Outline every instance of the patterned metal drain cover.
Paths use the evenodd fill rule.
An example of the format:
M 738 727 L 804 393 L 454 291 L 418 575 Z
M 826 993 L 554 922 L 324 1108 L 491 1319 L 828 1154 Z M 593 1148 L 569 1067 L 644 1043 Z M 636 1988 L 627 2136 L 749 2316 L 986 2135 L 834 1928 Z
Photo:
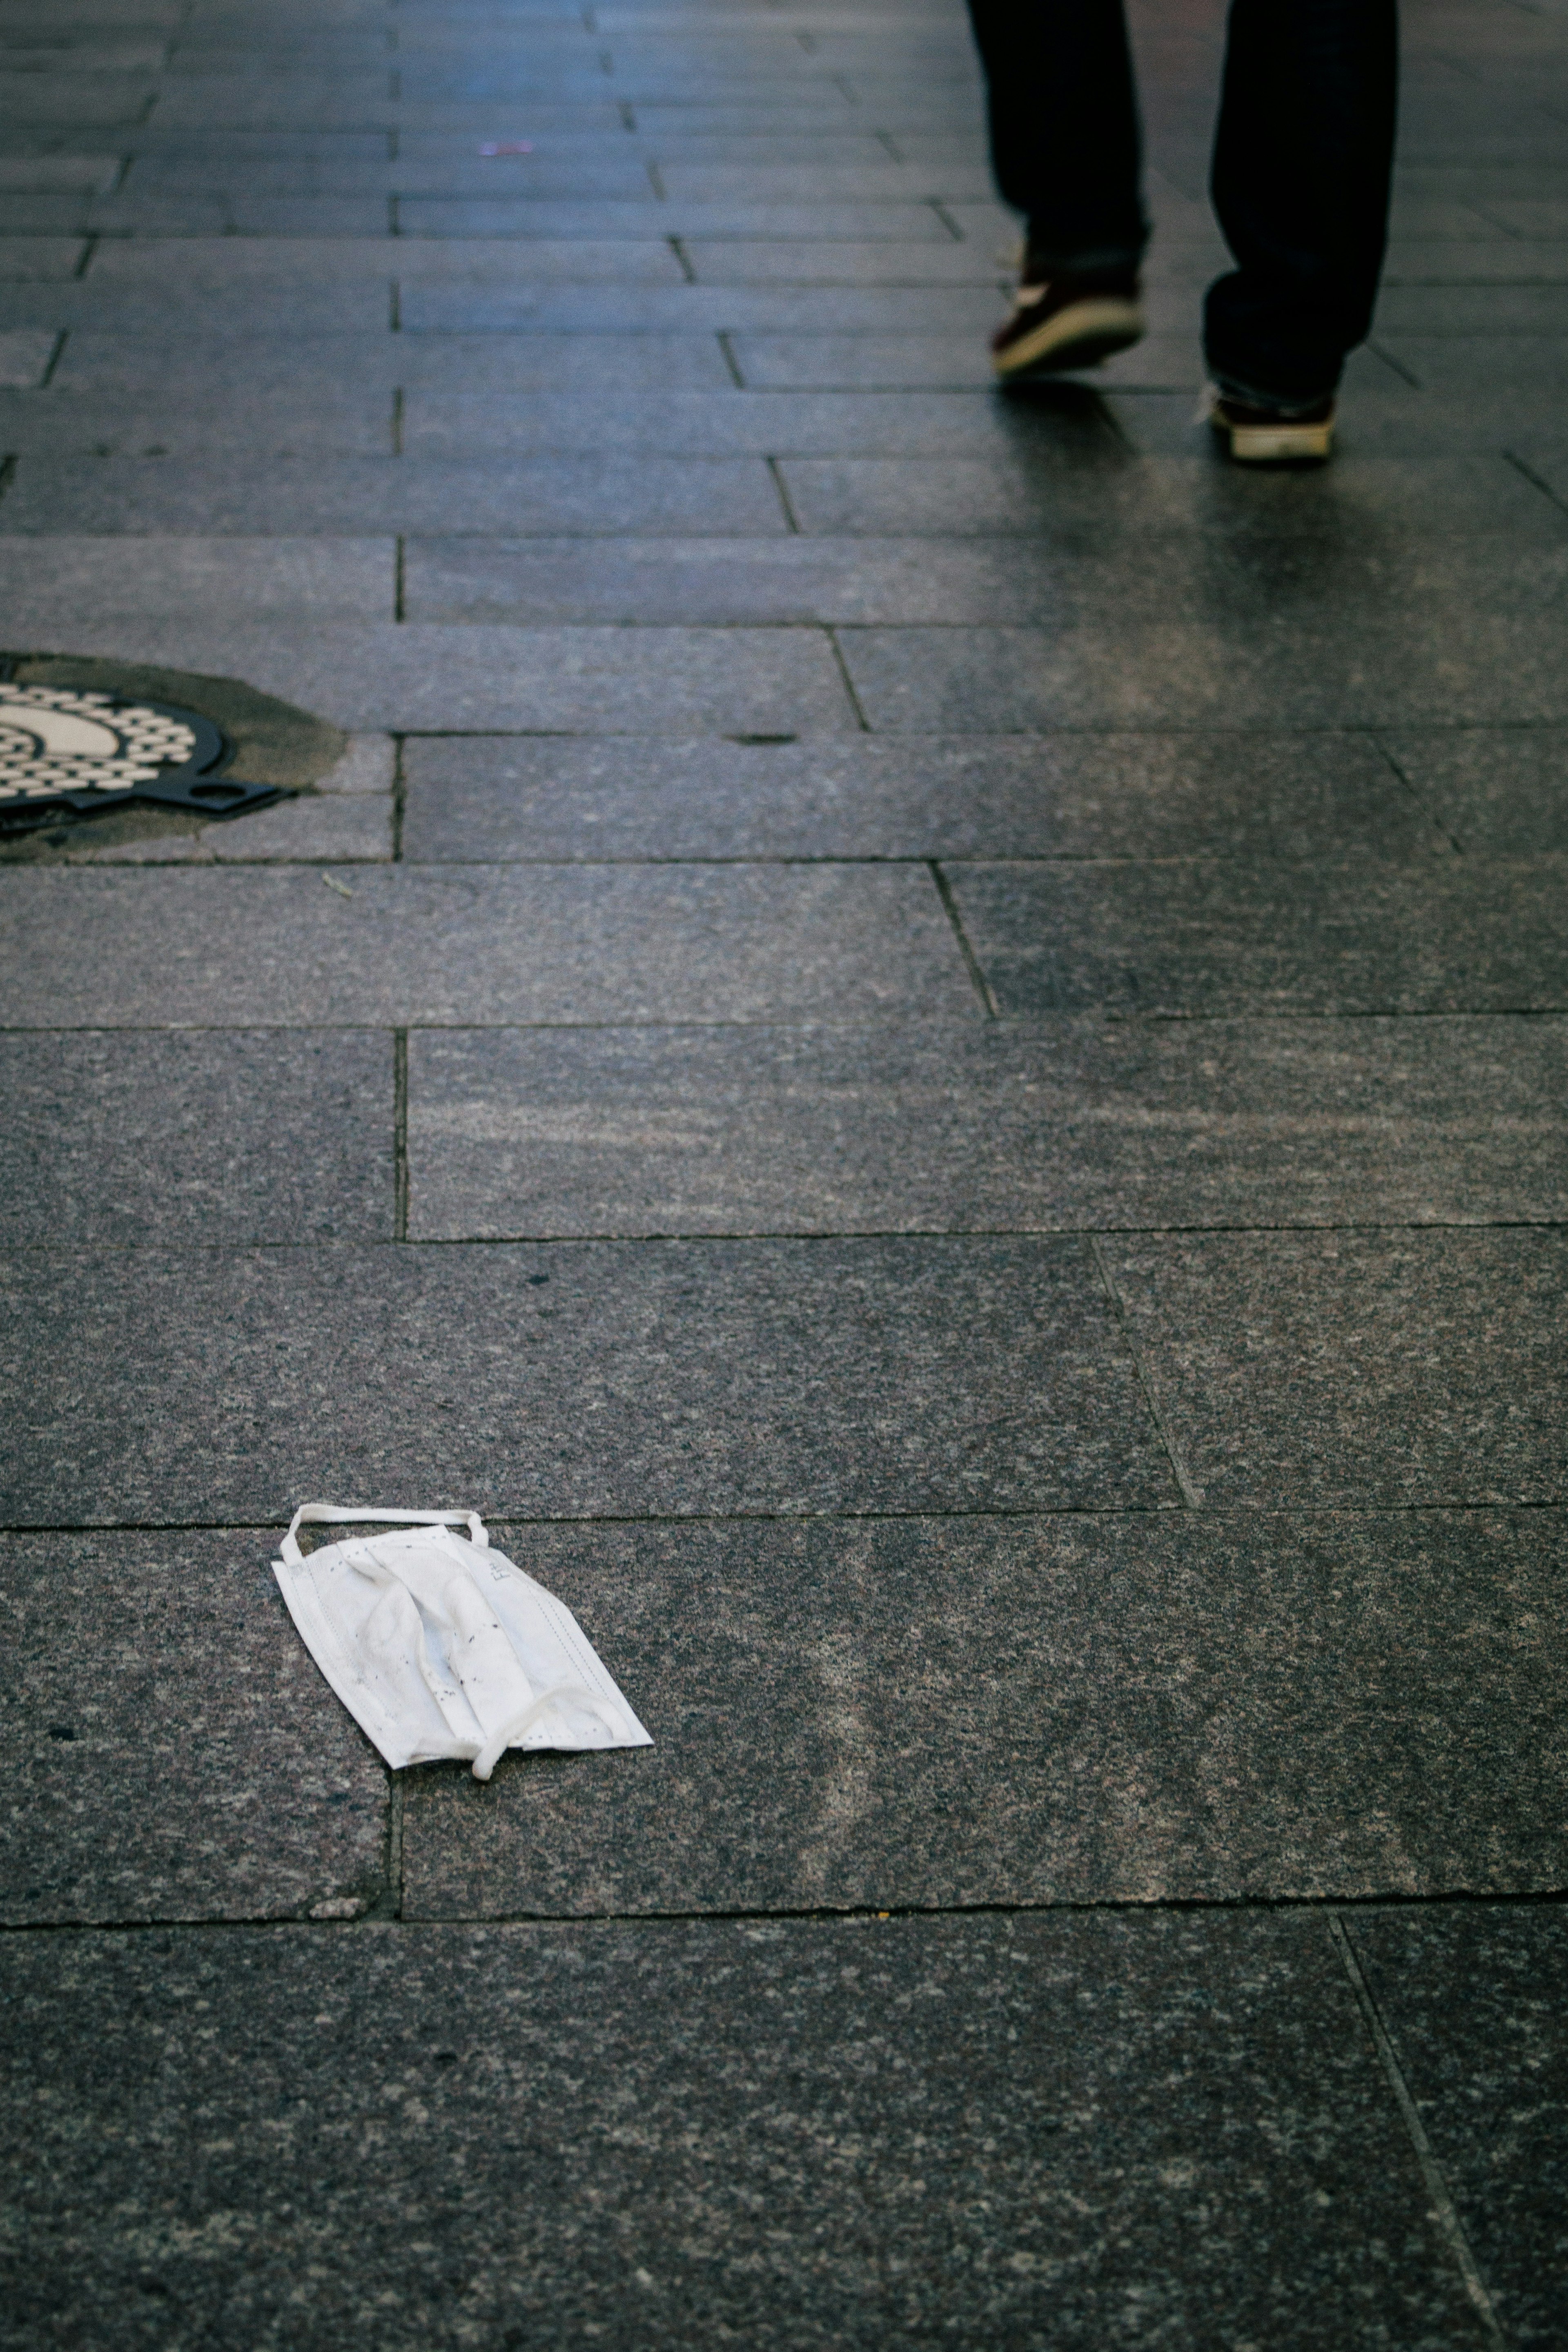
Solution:
M 279 798 L 278 787 L 247 784 L 218 773 L 230 751 L 219 728 L 195 711 L 157 703 L 125 701 L 109 692 L 79 691 L 0 682 L 0 818 L 67 805 L 82 814 L 134 799 L 188 808 L 210 817 L 239 814 Z

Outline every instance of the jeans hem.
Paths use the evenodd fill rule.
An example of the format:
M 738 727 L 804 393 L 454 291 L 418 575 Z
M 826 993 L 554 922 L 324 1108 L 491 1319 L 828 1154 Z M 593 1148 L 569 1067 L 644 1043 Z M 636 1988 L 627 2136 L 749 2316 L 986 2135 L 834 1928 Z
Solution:
M 1081 276 L 1137 271 L 1143 258 L 1144 244 L 1130 245 L 1125 243 L 1091 247 L 1066 246 L 1054 242 L 1048 235 L 1039 235 L 1031 224 L 1026 231 L 1026 263 L 1064 275 Z

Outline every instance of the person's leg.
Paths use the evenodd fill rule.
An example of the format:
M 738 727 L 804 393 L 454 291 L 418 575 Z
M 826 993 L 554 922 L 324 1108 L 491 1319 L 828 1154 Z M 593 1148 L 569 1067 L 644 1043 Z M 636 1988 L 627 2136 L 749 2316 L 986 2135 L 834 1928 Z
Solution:
M 1122 0 L 968 0 L 987 80 L 993 165 L 1003 199 L 1025 216 L 1026 235 L 1021 280 L 1012 314 L 992 339 L 993 364 L 1004 383 L 1088 367 L 1138 341 L 1143 331 L 1136 276 L 1148 233 L 1140 190 L 1140 131 Z
M 1205 354 L 1218 389 L 1230 399 L 1264 408 L 1305 409 L 1331 401 L 1346 355 L 1368 332 L 1384 256 L 1396 108 L 1397 26 L 1395 0 L 1232 0 L 1221 109 L 1214 157 L 1212 190 L 1216 215 L 1237 267 L 1210 288 L 1205 307 Z
M 971 17 L 987 79 L 993 168 L 1003 200 L 1024 216 L 1032 261 L 1079 274 L 1137 268 L 1148 234 L 1140 189 L 1141 142 L 1131 64 L 1121 0 L 969 0 Z

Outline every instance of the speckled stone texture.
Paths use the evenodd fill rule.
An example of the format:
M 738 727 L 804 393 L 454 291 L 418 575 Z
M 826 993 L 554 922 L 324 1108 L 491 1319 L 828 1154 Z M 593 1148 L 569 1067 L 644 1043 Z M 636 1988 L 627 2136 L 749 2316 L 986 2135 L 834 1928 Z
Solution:
M 845 657 L 870 726 L 886 732 L 1016 732 L 1061 727 L 1300 726 L 1561 723 L 1568 717 L 1568 685 L 1556 652 L 1563 582 L 1568 571 L 1568 515 L 1555 541 L 1510 541 L 1510 563 L 1500 571 L 1488 539 L 1456 534 L 1436 565 L 1421 548 L 1279 540 L 1228 544 L 1223 579 L 1211 589 L 1213 553 L 1209 544 L 1139 540 L 1135 564 L 1125 551 L 1079 559 L 1071 603 L 1054 628 L 1004 625 L 931 632 L 882 625 L 847 632 Z M 1275 616 L 1288 608 L 1292 625 L 1281 632 Z M 1216 660 L 1215 619 L 1225 651 Z
M 34 2252 L 14 2290 L 12 2340 L 39 2347 L 333 2347 L 363 2328 L 394 2352 L 441 2343 L 879 2347 L 892 2342 L 1047 2347 L 1240 2345 L 1465 2347 L 1477 2340 L 1327 1930 L 1310 1917 L 1155 1916 L 268 1930 L 37 1938 L 0 1954 L 18 2034 L 8 2199 Z
M 577 1245 L 426 1252 L 362 1249 L 112 1255 L 13 1252 L 0 1261 L 1 1294 L 16 1336 L 4 1396 L 12 1477 L 4 1505 L 13 1525 L 128 1518 L 268 1520 L 308 1496 L 479 1507 L 504 1516 L 1034 1507 L 1048 1503 L 1172 1505 L 1176 1486 L 1121 1327 L 1085 1241 L 984 1238 Z M 133 1363 L 136 1376 L 110 1402 L 108 1366 Z
M 359 1915 L 386 1906 L 388 1801 L 386 1771 L 297 1641 L 268 1564 L 277 1538 L 256 1528 L 226 1531 L 0 1536 L 0 1595 L 8 1633 L 0 1658 L 0 1734 L 8 1801 L 0 1818 L 0 1918 L 6 1924 Z
M 1195 1486 L 1211 1504 L 1558 1502 L 1568 1490 L 1568 1416 L 1564 1410 L 1564 1242 L 1560 1231 L 1394 1232 L 1178 1236 L 1108 1244 L 1105 1258 L 1166 1429 Z
M 1568 959 L 1557 918 L 1568 864 L 1546 854 L 1506 862 L 1454 858 L 1413 864 L 1277 864 L 1252 872 L 1218 861 L 954 866 L 950 878 L 958 906 L 1004 1014 L 1103 1009 L 1121 1016 L 1202 1017 L 1218 1014 L 1546 1013 L 1568 1007 Z
M 1248 850 L 1310 858 L 1352 842 L 1384 856 L 1453 855 L 1449 835 L 1366 735 L 1338 731 L 1326 735 L 1112 735 L 885 740 L 869 736 L 772 743 L 432 737 L 410 739 L 405 749 L 405 854 L 426 862 L 626 857 L 1048 857 L 1236 856 Z
M 1441 2162 L 1492 2294 L 1508 2344 L 1546 2352 L 1562 2336 L 1562 2282 L 1568 2264 L 1568 2179 L 1562 2121 L 1568 2093 L 1568 2041 L 1562 2025 L 1568 2001 L 1568 1912 L 1555 1904 L 1373 1913 L 1349 1929 L 1431 2144 Z
M 395 1188 L 391 1130 L 395 1055 L 384 1033 L 257 1031 L 0 1034 L 0 1238 L 8 1245 L 74 1242 L 227 1244 L 390 1240 Z
M 1568 2266 L 1561 2222 L 1564 1670 L 1568 439 L 1568 16 L 1510 0 L 1403 0 L 1398 166 L 1384 284 L 1325 469 L 1237 467 L 1198 419 L 1204 289 L 1229 264 L 1206 194 L 1225 0 L 1130 0 L 1148 154 L 1147 338 L 1093 373 L 999 393 L 986 350 L 1016 269 L 963 0 L 796 1 L 12 0 L 0 32 L 0 642 L 21 680 L 220 692 L 245 764 L 307 793 L 245 820 L 121 814 L 0 845 L 0 2013 L 3 2352 L 1560 2352 Z M 572 1606 L 654 1739 L 647 1749 L 387 1771 L 302 1646 L 268 1567 L 297 1504 L 482 1508 L 508 1550 Z
M 130 874 L 26 869 L 14 877 L 9 938 L 0 955 L 11 1019 L 29 1026 L 250 1026 L 263 1002 L 273 1019 L 294 1026 L 432 1024 L 465 1019 L 553 1023 L 826 1017 L 860 1005 L 955 1017 L 979 1008 L 937 891 L 921 866 L 574 866 L 500 869 L 355 866 L 327 886 L 314 865 L 226 871 L 150 870 Z
M 1101 1024 L 1089 1020 L 849 1026 L 452 1030 L 415 1033 L 408 1046 L 409 1233 L 419 1240 L 641 1233 L 932 1230 L 1559 1221 L 1568 1191 L 1568 1022 L 1504 1018 Z
M 441 1916 L 1341 1896 L 1553 1889 L 1568 1872 L 1562 1675 L 1563 1526 L 1559 1513 L 1235 1516 L 1173 1514 L 859 1525 L 514 1529 L 508 1551 L 568 1601 L 627 1684 L 656 1745 L 609 1759 L 509 1757 L 486 1788 L 447 1766 L 409 1775 L 405 1798 L 405 1910 Z

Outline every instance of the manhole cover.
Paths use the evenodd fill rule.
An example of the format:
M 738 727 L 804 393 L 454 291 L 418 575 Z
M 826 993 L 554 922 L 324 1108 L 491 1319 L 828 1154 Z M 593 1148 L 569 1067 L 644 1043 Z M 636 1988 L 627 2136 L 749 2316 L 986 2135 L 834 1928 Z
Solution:
M 82 814 L 131 801 L 157 803 L 221 817 L 265 805 L 280 796 L 277 785 L 245 783 L 220 772 L 231 753 L 223 730 L 197 712 L 160 702 L 126 700 L 110 692 L 0 682 L 0 818 L 65 805 Z

